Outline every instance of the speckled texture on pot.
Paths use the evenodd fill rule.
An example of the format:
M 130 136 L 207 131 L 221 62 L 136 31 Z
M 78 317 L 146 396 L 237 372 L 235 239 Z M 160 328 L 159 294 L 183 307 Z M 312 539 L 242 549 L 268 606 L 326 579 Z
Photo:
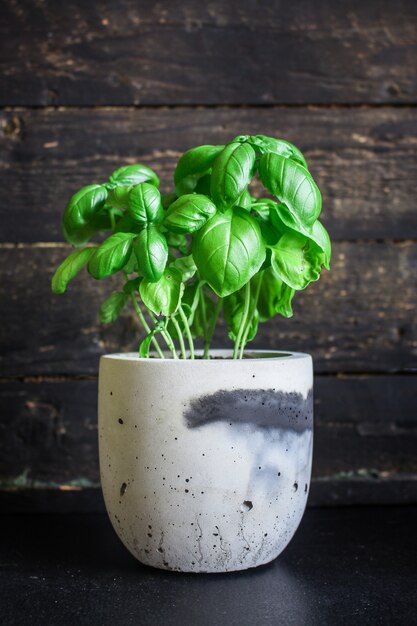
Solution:
M 130 552 L 143 563 L 159 568 L 190 572 L 221 572 L 245 569 L 268 562 L 277 557 L 291 539 L 303 515 L 310 482 L 312 451 L 312 361 L 310 355 L 295 353 L 273 357 L 278 353 L 252 352 L 253 357 L 237 361 L 225 358 L 209 360 L 181 361 L 139 358 L 134 354 L 107 355 L 101 358 L 99 384 L 99 443 L 101 478 L 106 507 L 115 530 Z M 229 351 L 214 351 L 216 357 L 231 357 Z

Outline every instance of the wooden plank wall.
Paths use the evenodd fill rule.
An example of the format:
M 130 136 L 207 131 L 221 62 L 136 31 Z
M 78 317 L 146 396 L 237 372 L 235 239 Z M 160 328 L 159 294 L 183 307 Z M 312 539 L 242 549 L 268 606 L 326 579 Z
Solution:
M 262 329 L 254 346 L 309 351 L 314 355 L 316 376 L 316 419 L 313 503 L 408 502 L 417 499 L 416 321 L 417 229 L 416 193 L 417 99 L 417 5 L 414 0 L 320 0 L 280 1 L 232 0 L 137 2 L 133 0 L 103 1 L 4 0 L 1 9 L 0 115 L 1 119 L 0 272 L 0 487 L 9 505 L 16 491 L 35 507 L 37 494 L 76 492 L 90 502 L 99 482 L 96 437 L 96 393 L 98 356 L 106 352 L 136 348 L 138 336 L 132 313 L 128 313 L 110 329 L 98 325 L 97 308 L 116 281 L 92 282 L 86 275 L 73 284 L 67 297 L 51 296 L 49 285 L 53 270 L 68 251 L 58 228 L 67 197 L 82 185 L 104 179 L 118 165 L 140 161 L 156 168 L 167 190 L 175 160 L 184 149 L 199 143 L 221 143 L 240 133 L 260 133 L 287 138 L 304 150 L 324 197 L 323 219 L 334 240 L 332 271 L 295 298 L 295 316 L 292 320 L 277 319 Z M 54 497 L 52 507 L 71 508 L 77 501 Z M 223 335 L 217 334 L 217 346 L 226 345 Z

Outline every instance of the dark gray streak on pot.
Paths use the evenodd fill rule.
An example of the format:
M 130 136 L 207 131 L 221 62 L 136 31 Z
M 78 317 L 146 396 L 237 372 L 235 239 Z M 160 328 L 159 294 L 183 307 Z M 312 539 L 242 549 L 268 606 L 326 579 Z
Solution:
M 313 394 L 311 389 L 305 399 L 299 392 L 284 392 L 271 389 L 239 389 L 234 391 L 220 390 L 212 394 L 199 397 L 192 400 L 189 407 L 184 411 L 184 417 L 189 428 L 195 428 L 213 422 L 225 422 L 235 424 L 250 424 L 266 429 L 282 428 L 298 432 L 302 432 L 313 427 Z

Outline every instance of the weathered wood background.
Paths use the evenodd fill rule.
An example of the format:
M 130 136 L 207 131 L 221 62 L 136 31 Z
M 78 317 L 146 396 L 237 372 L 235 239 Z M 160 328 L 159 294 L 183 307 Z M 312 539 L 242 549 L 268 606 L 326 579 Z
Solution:
M 49 285 L 53 270 L 68 251 L 59 231 L 60 219 L 67 197 L 83 184 L 102 180 L 119 165 L 139 161 L 156 168 L 167 190 L 177 155 L 196 143 L 221 143 L 240 133 L 261 133 L 288 138 L 304 150 L 324 196 L 323 220 L 335 241 L 332 270 L 295 299 L 294 319 L 278 319 L 263 328 L 254 345 L 308 351 L 314 355 L 316 375 L 316 428 L 313 503 L 406 502 L 417 499 L 417 291 L 417 115 L 417 3 L 413 0 L 318 0 L 282 1 L 231 0 L 138 2 L 133 0 L 101 1 L 5 0 L 1 6 L 0 114 L 1 118 L 0 272 L 1 310 L 0 339 L 0 496 L 9 506 L 48 506 L 62 509 L 99 502 L 96 432 L 96 396 L 98 356 L 105 352 L 136 348 L 138 338 L 133 316 L 128 313 L 111 328 L 99 327 L 96 310 L 114 282 L 93 283 L 86 275 L 75 282 L 65 298 L 51 295 Z M 225 344 L 219 332 L 217 346 Z

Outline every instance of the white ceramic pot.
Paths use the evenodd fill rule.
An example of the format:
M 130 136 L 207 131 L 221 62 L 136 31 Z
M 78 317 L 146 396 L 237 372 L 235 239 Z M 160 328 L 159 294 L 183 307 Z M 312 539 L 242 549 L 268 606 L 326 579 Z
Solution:
M 312 454 L 312 361 L 310 355 L 297 353 L 252 352 L 244 360 L 232 361 L 230 351 L 216 350 L 212 360 L 141 359 L 135 354 L 115 354 L 102 357 L 100 364 L 99 391 L 99 445 L 102 488 L 108 513 L 117 534 L 133 555 L 143 563 L 159 568 L 187 572 L 221 572 L 245 569 L 269 562 L 278 556 L 291 539 L 303 515 L 309 489 Z

